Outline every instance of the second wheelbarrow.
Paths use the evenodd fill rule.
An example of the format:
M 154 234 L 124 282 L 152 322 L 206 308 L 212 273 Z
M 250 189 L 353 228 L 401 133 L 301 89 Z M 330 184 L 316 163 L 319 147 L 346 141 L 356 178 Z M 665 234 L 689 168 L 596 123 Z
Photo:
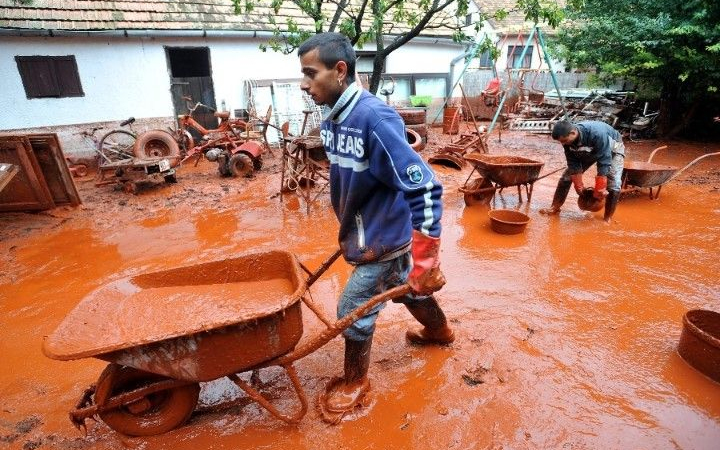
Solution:
M 86 390 L 69 417 L 78 428 L 85 426 L 85 420 L 97 416 L 113 429 L 125 435 L 137 436 L 161 434 L 180 426 L 190 417 L 198 402 L 199 383 L 226 377 L 274 416 L 288 423 L 297 423 L 307 412 L 307 399 L 293 366 L 294 362 L 323 346 L 378 304 L 411 293 L 409 285 L 401 285 L 374 297 L 342 319 L 331 321 L 308 294 L 308 288 L 340 255 L 339 249 L 313 273 L 287 251 L 271 251 L 124 278 L 102 287 L 85 297 L 44 342 L 43 351 L 50 359 L 71 360 L 93 357 L 110 362 L 95 384 Z M 298 398 L 299 405 L 293 413 L 282 412 L 249 383 L 239 378 L 237 374 L 269 366 L 280 366 L 285 370 Z M 323 332 L 300 343 L 303 332 L 301 308 L 303 302 L 325 325 Z
M 531 200 L 534 182 L 564 169 L 564 167 L 540 176 L 540 172 L 545 163 L 524 157 L 505 155 L 490 155 L 477 152 L 465 154 L 464 158 L 473 165 L 473 169 L 468 176 L 464 185 L 460 190 L 465 196 L 466 205 L 470 206 L 477 203 L 488 203 L 498 189 L 501 193 L 505 187 L 517 186 L 520 203 L 522 200 L 521 187 L 524 185 L 528 203 Z M 476 171 L 481 176 L 471 181 L 469 180 Z
M 625 161 L 622 179 L 622 193 L 636 192 L 644 188 L 648 188 L 650 199 L 658 199 L 662 186 L 678 176 L 687 169 L 699 161 L 707 157 L 720 155 L 720 152 L 709 153 L 696 158 L 681 168 L 669 165 L 662 165 L 654 163 L 652 161 L 657 152 L 667 148 L 667 146 L 662 146 L 653 150 L 646 162 L 630 161 Z

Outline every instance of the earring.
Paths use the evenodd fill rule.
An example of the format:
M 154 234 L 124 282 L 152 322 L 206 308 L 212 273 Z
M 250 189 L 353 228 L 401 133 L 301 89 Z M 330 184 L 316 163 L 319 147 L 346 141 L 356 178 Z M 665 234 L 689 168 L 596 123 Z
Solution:
M 342 83 L 340 79 L 338 79 L 338 84 L 341 88 L 342 84 Z

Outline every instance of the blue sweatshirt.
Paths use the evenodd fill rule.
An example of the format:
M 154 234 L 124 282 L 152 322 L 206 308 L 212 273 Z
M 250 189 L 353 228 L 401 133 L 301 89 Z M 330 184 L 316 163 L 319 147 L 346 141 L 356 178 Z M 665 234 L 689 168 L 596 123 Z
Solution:
M 583 172 L 583 163 L 592 164 L 597 162 L 597 174 L 601 176 L 607 176 L 612 169 L 612 161 L 613 153 L 624 154 L 624 148 L 619 132 L 606 123 L 598 121 L 584 121 L 576 124 L 579 134 L 578 139 L 572 144 L 564 147 L 566 157 L 570 174 L 579 174 Z
M 340 224 L 338 239 L 345 258 L 350 263 L 359 264 L 390 259 L 409 250 L 413 228 L 432 237 L 440 237 L 442 207 L 441 203 L 442 187 L 427 164 L 412 150 L 407 142 L 404 123 L 396 111 L 371 94 L 351 84 L 342 95 L 322 124 L 320 133 L 330 164 L 330 189 L 332 206 Z

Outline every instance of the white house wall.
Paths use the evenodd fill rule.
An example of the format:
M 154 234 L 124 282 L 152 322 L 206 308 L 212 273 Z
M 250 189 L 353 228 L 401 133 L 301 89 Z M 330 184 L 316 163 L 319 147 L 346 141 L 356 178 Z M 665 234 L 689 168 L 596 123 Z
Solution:
M 285 56 L 273 52 L 261 53 L 257 41 L 243 40 L 187 38 L 183 39 L 123 38 L 81 38 L 65 37 L 43 38 L 14 38 L 3 38 L 0 47 L 0 76 L 3 81 L 2 102 L 13 108 L 3 108 L 0 114 L 0 129 L 16 129 L 121 120 L 132 115 L 137 118 L 170 117 L 174 115 L 170 90 L 170 80 L 164 46 L 204 46 L 210 49 L 213 82 L 218 106 L 224 99 L 230 107 L 241 103 L 243 80 L 296 77 L 300 74 L 296 56 Z M 26 56 L 37 55 L 48 56 L 75 55 L 84 97 L 27 99 L 15 60 L 16 55 Z

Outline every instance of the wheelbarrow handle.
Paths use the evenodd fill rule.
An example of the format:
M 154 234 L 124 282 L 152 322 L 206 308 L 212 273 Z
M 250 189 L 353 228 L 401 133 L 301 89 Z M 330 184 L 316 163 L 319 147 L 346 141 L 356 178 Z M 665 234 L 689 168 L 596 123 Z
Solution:
M 666 145 L 664 146 L 658 147 L 653 150 L 649 156 L 647 162 L 650 163 L 654 157 L 657 152 L 664 149 L 666 149 L 669 147 Z
M 563 167 L 557 169 L 538 177 L 538 178 L 533 181 L 534 182 L 539 181 L 539 180 L 558 172 L 567 168 L 568 167 L 563 166 Z
M 316 271 L 312 272 L 304 266 L 305 265 L 300 264 L 301 268 L 309 275 L 308 279 L 306 281 L 306 285 L 309 287 L 337 260 L 342 254 L 342 249 L 337 249 L 331 256 L 326 259 Z
M 355 309 L 347 315 L 330 325 L 316 337 L 304 343 L 290 352 L 265 363 L 260 367 L 265 367 L 279 365 L 284 366 L 304 357 L 320 348 L 337 336 L 346 329 L 353 323 L 366 314 L 373 308 L 379 304 L 394 299 L 410 294 L 412 290 L 408 284 L 403 284 L 379 294 L 371 298 L 363 305 Z

